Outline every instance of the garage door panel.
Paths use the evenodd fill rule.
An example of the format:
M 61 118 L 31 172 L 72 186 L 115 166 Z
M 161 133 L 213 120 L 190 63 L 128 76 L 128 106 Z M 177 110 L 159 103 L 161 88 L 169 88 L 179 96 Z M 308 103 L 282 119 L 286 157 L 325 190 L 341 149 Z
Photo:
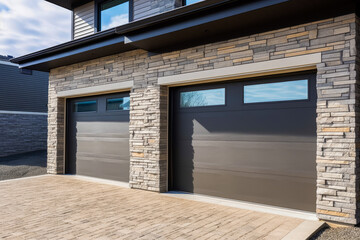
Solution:
M 84 159 L 85 162 L 87 159 L 91 159 L 96 160 L 96 159 L 100 161 L 117 163 L 118 162 L 119 164 L 123 164 L 124 162 L 128 164 L 128 159 L 126 155 L 124 155 L 123 159 L 122 157 L 116 154 L 93 153 L 89 152 L 79 152 L 77 154 L 78 162 Z
M 123 160 L 123 161 L 116 159 L 116 160 L 109 158 L 105 159 L 101 156 L 90 156 L 86 157 L 82 156 L 77 162 L 77 174 L 80 175 L 96 177 L 100 178 L 104 178 L 112 180 L 123 181 L 127 182 L 129 179 L 129 160 Z M 96 171 L 93 170 L 96 169 Z
M 175 129 L 176 136 L 180 139 L 198 139 L 198 137 L 216 139 L 229 139 L 228 133 L 232 140 L 245 140 L 250 136 L 254 141 L 266 138 L 270 141 L 287 141 L 286 137 L 290 139 L 313 141 L 316 134 L 316 123 L 312 120 L 317 116 L 313 108 L 302 108 L 300 109 L 289 109 L 263 110 L 259 113 L 252 111 L 238 111 L 229 109 L 229 112 L 222 112 L 200 113 L 196 114 L 192 113 L 184 113 L 180 112 L 179 117 L 176 122 L 181 124 L 181 128 Z
M 77 145 L 77 153 L 82 152 L 95 153 L 93 154 L 99 153 L 103 154 L 112 153 L 113 155 L 117 155 L 119 156 L 123 155 L 128 157 L 129 155 L 129 139 L 123 138 L 106 138 L 108 139 L 100 138 L 95 138 L 88 137 L 84 138 L 78 138 Z
M 171 136 L 172 146 L 170 151 L 171 159 L 172 189 L 230 198 L 310 211 L 315 211 L 316 193 L 316 104 L 315 78 L 313 74 L 301 76 L 297 76 L 293 79 L 308 79 L 308 99 L 296 101 L 271 102 L 251 104 L 244 104 L 242 87 L 256 83 L 256 81 L 229 82 L 221 84 L 207 84 L 196 86 L 185 86 L 172 89 Z M 208 89 L 213 89 L 218 87 L 226 89 L 226 104 L 221 106 L 181 107 L 180 102 L 180 97 L 183 92 L 190 92 L 195 96 L 194 91 Z M 288 77 L 268 80 L 272 82 L 289 81 Z M 258 80 L 264 84 L 266 80 Z
M 313 191 L 316 191 L 315 186 L 315 179 L 307 178 L 299 178 L 283 176 L 237 172 L 228 171 L 220 172 L 214 172 L 208 169 L 199 169 L 194 172 L 194 187 L 193 192 L 197 193 L 241 200 L 246 201 L 260 203 L 290 208 L 301 209 L 309 211 L 314 211 L 314 199 L 312 196 Z
M 192 141 L 180 141 L 179 144 L 182 148 L 174 151 L 177 157 L 178 161 L 175 167 L 186 165 L 187 166 L 206 164 L 211 165 L 215 168 L 223 169 L 227 168 L 240 170 L 245 169 L 250 169 L 262 171 L 285 172 L 296 175 L 297 171 L 300 174 L 309 174 L 314 177 L 316 173 L 312 171 L 316 166 L 315 161 L 304 161 L 304 159 L 312 159 L 317 146 L 312 143 L 271 142 L 256 142 L 234 141 L 200 141 L 194 140 Z
M 118 94 L 114 94 L 68 100 L 68 115 L 67 144 L 66 173 L 76 174 L 122 181 L 128 181 L 129 177 L 130 154 L 129 153 L 129 111 L 126 109 L 111 111 L 107 111 L 106 104 L 108 98 L 119 98 L 128 97 L 129 93 L 122 93 Z M 92 108 L 87 112 L 88 108 L 83 108 L 84 112 L 76 112 L 73 107 L 76 103 L 88 101 L 96 102 L 97 108 Z
M 195 170 L 183 169 L 183 172 L 192 177 L 180 182 L 176 182 L 175 187 L 183 191 L 234 199 L 251 202 L 262 203 L 289 208 L 301 209 L 308 211 L 315 211 L 314 204 L 313 192 L 316 191 L 315 185 L 316 179 L 310 178 L 282 176 L 269 174 L 260 174 L 234 171 L 216 171 L 206 168 L 196 168 Z
M 243 133 L 240 135 L 234 131 L 229 133 L 221 133 L 223 132 L 208 134 L 195 134 L 190 138 L 181 139 L 181 141 L 225 141 L 223 142 L 230 141 L 241 141 L 256 142 L 260 141 L 267 142 L 288 142 L 309 143 L 315 143 L 314 137 L 308 136 L 301 136 L 291 135 L 293 136 L 285 135 L 287 136 L 282 135 L 272 134 L 266 135 L 250 134 Z
M 76 129 L 78 133 L 83 133 L 87 135 L 91 135 L 92 134 L 96 136 L 108 135 L 112 136 L 114 134 L 119 135 L 117 134 L 122 133 L 124 137 L 128 137 L 129 136 L 124 133 L 128 132 L 129 125 L 127 120 L 123 122 L 103 121 L 98 120 L 100 119 L 95 119 L 91 121 L 87 120 L 88 121 L 85 121 L 79 118 L 76 118 Z M 119 119 L 119 121 L 121 117 L 120 115 Z
M 128 138 L 129 133 L 124 132 L 120 133 L 114 133 L 116 132 L 110 133 L 102 133 L 100 132 L 95 134 L 93 133 L 79 133 L 77 134 L 77 138 L 84 138 L 88 137 L 96 139 L 100 139 L 102 138 L 111 140 L 112 139 L 116 139 L 121 138 L 119 139 L 124 139 Z

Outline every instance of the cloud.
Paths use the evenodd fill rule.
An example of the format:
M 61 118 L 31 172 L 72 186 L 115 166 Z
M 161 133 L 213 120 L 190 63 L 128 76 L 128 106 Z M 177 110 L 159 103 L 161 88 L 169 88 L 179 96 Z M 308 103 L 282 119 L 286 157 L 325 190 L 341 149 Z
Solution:
M 4 10 L 8 11 L 10 9 L 8 8 L 4 5 L 0 3 L 0 11 Z
M 12 55 L 16 57 L 40 50 L 52 46 L 71 40 L 71 12 L 58 6 L 54 5 L 43 0 L 0 0 L 0 55 Z
M 125 24 L 129 22 L 128 18 L 129 18 L 127 14 L 123 14 L 119 15 L 111 17 L 110 23 L 109 24 L 102 27 L 103 31 L 104 30 L 112 28 Z

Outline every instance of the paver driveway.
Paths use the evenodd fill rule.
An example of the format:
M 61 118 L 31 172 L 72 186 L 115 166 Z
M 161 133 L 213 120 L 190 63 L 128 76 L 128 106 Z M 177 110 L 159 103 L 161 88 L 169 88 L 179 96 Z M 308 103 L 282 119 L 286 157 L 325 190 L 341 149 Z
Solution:
M 174 198 L 155 193 L 137 190 L 133 190 L 116 186 L 85 181 L 65 176 L 44 176 L 40 177 L 0 182 L 0 239 L 7 239 L 162 239 L 281 239 L 305 220 L 256 212 L 212 204 Z

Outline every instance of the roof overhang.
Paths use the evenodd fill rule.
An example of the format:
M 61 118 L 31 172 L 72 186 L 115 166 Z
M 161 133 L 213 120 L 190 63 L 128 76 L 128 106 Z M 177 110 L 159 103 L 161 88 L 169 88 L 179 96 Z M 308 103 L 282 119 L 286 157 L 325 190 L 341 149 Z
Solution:
M 21 63 L 20 66 L 22 68 L 26 68 L 41 71 L 48 71 L 51 69 L 72 64 L 105 56 L 111 55 L 122 52 L 133 50 L 136 48 L 132 46 L 124 44 L 124 37 L 118 35 L 116 37 L 97 42 L 90 43 L 82 46 L 64 51 L 56 52 L 46 57 L 42 57 L 31 61 Z M 101 49 L 101 51 L 98 50 Z
M 14 66 L 18 66 L 18 64 L 15 64 L 8 61 L 4 61 L 0 60 L 0 64 L 5 65 Z
M 242 1 L 241 6 L 236 2 L 229 2 L 225 5 L 220 5 L 215 8 L 208 10 L 206 14 L 199 14 L 195 13 L 190 17 L 164 24 L 158 24 L 156 28 L 147 28 L 141 31 L 123 33 L 120 26 L 115 30 L 119 34 L 125 34 L 125 44 L 130 44 L 138 48 L 144 49 L 155 52 L 165 52 L 179 49 L 199 45 L 264 32 L 296 25 L 351 13 L 356 11 L 356 1 L 352 0 L 343 0 L 340 5 L 336 0 L 272 0 L 268 1 Z
M 48 71 L 54 68 L 135 49 L 143 49 L 150 52 L 159 53 L 228 39 L 271 30 L 349 13 L 355 11 L 355 0 L 342 0 L 341 4 L 335 0 L 258 0 L 254 1 L 242 0 L 208 0 L 200 3 L 183 7 L 158 15 L 129 23 L 125 25 L 62 44 L 34 53 L 13 59 L 12 62 L 20 64 L 20 67 L 43 71 Z
M 69 10 L 73 10 L 75 7 L 80 6 L 89 2 L 94 1 L 92 0 L 44 0 L 46 1 L 57 5 L 67 9 Z

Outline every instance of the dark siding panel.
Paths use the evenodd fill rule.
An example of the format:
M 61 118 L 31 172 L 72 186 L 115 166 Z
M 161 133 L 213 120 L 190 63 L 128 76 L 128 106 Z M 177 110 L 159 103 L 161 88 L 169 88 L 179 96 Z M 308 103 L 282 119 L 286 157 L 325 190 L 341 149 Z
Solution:
M 0 114 L 0 157 L 34 151 L 41 150 L 46 150 L 47 146 L 47 116 L 45 115 L 12 114 Z
M 20 74 L 18 66 L 12 66 L 8 65 L 0 64 L 0 110 L 11 111 L 41 112 L 47 112 L 48 90 L 48 80 L 49 76 L 48 73 L 33 71 L 33 75 Z

